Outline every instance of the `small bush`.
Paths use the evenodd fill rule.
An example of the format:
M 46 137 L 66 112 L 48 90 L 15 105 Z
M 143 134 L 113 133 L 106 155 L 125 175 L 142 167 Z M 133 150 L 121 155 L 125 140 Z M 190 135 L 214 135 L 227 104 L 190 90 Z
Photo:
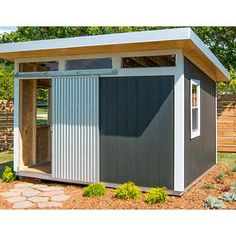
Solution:
M 92 184 L 91 184 L 84 188 L 84 193 L 83 195 L 87 197 L 90 197 L 103 196 L 107 193 L 107 189 L 106 188 L 103 184 L 99 183 L 94 183 Z
M 115 191 L 115 197 L 118 198 L 126 200 L 131 199 L 138 199 L 140 196 L 142 192 L 141 191 L 133 182 L 129 181 L 130 182 L 125 183 L 118 187 Z
M 223 205 L 223 201 L 211 196 L 208 196 L 204 201 L 204 207 L 210 209 L 220 209 L 225 208 L 224 203 Z
M 220 173 L 215 176 L 215 180 L 218 184 L 219 183 L 223 184 L 224 183 L 225 175 L 224 173 Z
M 167 191 L 165 187 L 160 187 L 158 188 L 154 188 L 150 189 L 150 190 L 147 194 L 146 199 L 145 197 L 145 202 L 149 204 L 160 203 L 165 203 L 167 201 L 168 195 Z
M 223 200 L 226 201 L 230 201 L 231 202 L 236 201 L 236 193 L 224 193 L 222 197 Z
M 10 166 L 5 166 L 4 171 L 2 175 L 2 180 L 5 182 L 12 182 L 16 180 L 16 176 L 14 171 L 13 170 Z
M 203 189 L 208 189 L 206 190 L 214 189 L 215 188 L 214 184 L 209 183 L 205 183 L 200 187 Z
M 231 172 L 236 172 L 236 166 L 235 166 L 231 168 Z

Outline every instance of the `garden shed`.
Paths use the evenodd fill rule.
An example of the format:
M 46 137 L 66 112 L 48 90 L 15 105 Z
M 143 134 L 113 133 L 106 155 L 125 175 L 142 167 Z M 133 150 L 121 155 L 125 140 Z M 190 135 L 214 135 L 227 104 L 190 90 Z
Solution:
M 208 48 L 190 28 L 171 29 L 91 36 L 4 44 L 0 44 L 0 58 L 15 62 L 14 113 L 14 169 L 18 175 L 43 179 L 86 184 L 93 182 L 101 182 L 108 186 L 113 187 L 130 180 L 145 190 L 150 187 L 166 186 L 170 194 L 181 194 L 189 188 L 217 162 L 216 97 L 216 82 L 229 80 L 229 73 Z M 37 101 L 40 91 L 46 94 L 47 100 L 44 105 L 46 112 L 39 113 L 41 104 Z

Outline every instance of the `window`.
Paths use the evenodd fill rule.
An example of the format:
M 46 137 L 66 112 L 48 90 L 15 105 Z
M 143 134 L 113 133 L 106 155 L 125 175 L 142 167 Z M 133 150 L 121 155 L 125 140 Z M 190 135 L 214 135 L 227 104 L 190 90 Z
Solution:
M 200 136 L 200 81 L 198 80 L 191 80 L 191 97 L 190 95 L 191 101 L 191 139 Z
M 67 60 L 66 63 L 66 70 L 81 70 L 98 69 L 111 69 L 112 67 L 112 59 L 110 58 L 95 58 L 91 59 L 85 59 L 71 60 Z
M 35 72 L 52 71 L 58 71 L 58 62 L 54 61 L 49 61 L 47 62 L 35 62 L 19 63 L 19 72 Z
M 168 67 L 175 66 L 176 64 L 176 62 L 175 55 L 161 55 L 157 56 L 153 56 L 131 57 L 126 57 L 122 58 L 121 67 L 124 68 L 130 68 L 149 67 Z

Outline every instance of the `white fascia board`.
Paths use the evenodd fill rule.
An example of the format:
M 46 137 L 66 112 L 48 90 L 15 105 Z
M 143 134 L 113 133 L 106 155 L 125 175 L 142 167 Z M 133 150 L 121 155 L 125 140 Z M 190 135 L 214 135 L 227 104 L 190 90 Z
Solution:
M 0 53 L 15 52 L 20 52 L 37 50 L 41 50 L 58 49 L 67 48 L 84 47 L 97 46 L 114 45 L 118 44 L 141 43 L 150 42 L 167 41 L 184 40 L 189 38 L 189 28 L 174 28 L 176 29 L 171 29 L 157 30 L 136 32 L 122 33 L 101 35 L 91 36 L 87 36 L 68 38 L 57 39 L 43 40 L 23 42 L 14 43 L 10 43 L 0 44 Z
M 202 52 L 219 70 L 230 80 L 230 75 L 228 71 L 227 70 L 217 58 L 212 52 L 203 42 L 193 31 L 190 27 L 189 30 L 190 35 L 189 37 L 191 40 Z

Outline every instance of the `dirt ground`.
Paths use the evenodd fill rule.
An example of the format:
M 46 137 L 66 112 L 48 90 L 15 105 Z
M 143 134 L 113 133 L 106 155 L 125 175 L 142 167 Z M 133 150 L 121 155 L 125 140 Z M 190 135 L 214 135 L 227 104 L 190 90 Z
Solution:
M 143 201 L 145 197 L 145 192 L 139 200 L 123 200 L 117 199 L 113 197 L 114 193 L 114 189 L 109 189 L 107 195 L 102 197 L 88 198 L 90 197 L 83 197 L 83 186 L 64 184 L 51 183 L 50 185 L 63 186 L 65 193 L 71 196 L 71 198 L 64 202 L 63 208 L 56 208 L 59 209 L 205 209 L 203 206 L 203 201 L 207 196 L 211 195 L 216 197 L 220 197 L 223 193 L 228 191 L 227 187 L 236 182 L 236 173 L 229 172 L 227 167 L 221 166 L 215 166 L 210 173 L 188 191 L 181 197 L 169 196 L 167 203 L 159 204 L 149 205 Z M 219 184 L 215 182 L 214 178 L 219 172 L 223 172 L 227 175 L 223 184 Z M 17 181 L 13 183 L 0 183 L 0 192 L 4 192 L 13 187 L 15 183 L 21 181 Z M 12 209 L 12 204 L 8 203 L 3 197 L 0 197 L 0 209 Z M 224 202 L 226 209 L 236 209 L 236 202 Z M 215 189 L 207 190 L 201 188 L 204 183 L 211 183 L 215 185 Z M 27 179 L 23 179 L 29 182 L 40 182 L 39 180 Z

